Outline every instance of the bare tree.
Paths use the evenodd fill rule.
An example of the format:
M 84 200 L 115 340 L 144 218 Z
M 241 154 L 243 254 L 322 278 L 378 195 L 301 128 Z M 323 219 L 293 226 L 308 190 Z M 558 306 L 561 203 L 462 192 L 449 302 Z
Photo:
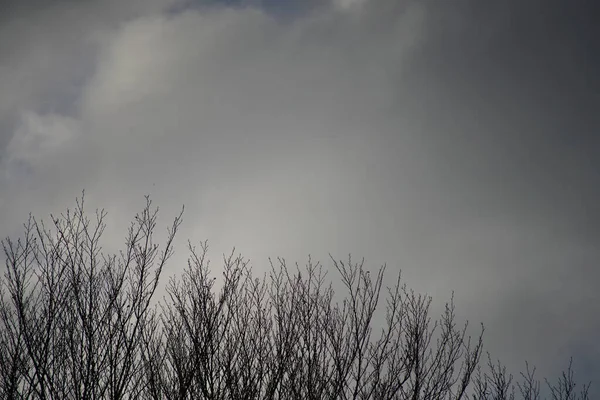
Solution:
M 197 249 L 190 243 L 188 264 L 180 277 L 171 277 L 161 302 L 153 302 L 161 274 L 173 248 L 173 239 L 182 219 L 180 214 L 168 230 L 165 245 L 161 248 L 152 240 L 158 216 L 149 199 L 129 227 L 124 250 L 116 255 L 104 255 L 100 244 L 106 212 L 97 210 L 92 221 L 85 215 L 83 197 L 74 210 L 52 219 L 52 230 L 30 216 L 21 239 L 2 241 L 7 263 L 4 276 L 0 281 L 0 399 L 245 399 L 267 399 L 480 400 L 541 399 L 541 386 L 529 364 L 517 382 L 499 362 L 479 365 L 483 349 L 483 328 L 472 338 L 467 324 L 457 325 L 453 296 L 436 319 L 432 314 L 432 298 L 408 290 L 399 277 L 390 288 L 384 285 L 385 265 L 372 275 L 361 262 L 332 260 L 341 293 L 336 293 L 323 267 L 309 258 L 307 266 L 289 265 L 282 258 L 271 262 L 268 272 L 256 278 L 247 261 L 233 252 L 224 258 L 219 279 L 211 275 L 206 242 Z M 551 400 L 588 400 L 589 384 L 576 389 L 571 364 L 555 386 L 546 381 Z
M 518 398 L 525 400 L 541 400 L 541 398 L 555 400 L 589 400 L 589 395 L 590 383 L 582 385 L 580 390 L 576 390 L 577 386 L 572 368 L 572 358 L 570 361 L 566 371 L 563 371 L 555 384 L 551 383 L 548 379 L 544 379 L 547 386 L 548 396 L 542 397 L 542 387 L 539 380 L 535 376 L 536 368 L 531 366 L 526 362 L 526 371 L 520 373 L 520 381 L 514 381 L 512 374 L 509 374 L 504 366 L 498 360 L 495 365 L 491 359 L 491 357 L 488 352 L 488 373 L 482 373 L 479 367 L 474 382 L 474 389 L 471 398 L 474 400 L 512 400 Z
M 118 255 L 108 256 L 101 254 L 100 239 L 105 227 L 105 211 L 96 211 L 94 223 L 85 215 L 83 196 L 73 211 L 69 210 L 58 218 L 52 217 L 52 231 L 31 216 L 25 226 L 24 237 L 15 241 L 7 238 L 3 243 L 6 260 L 6 271 L 2 286 L 2 301 L 0 308 L 2 339 L 0 353 L 3 398 L 69 399 L 115 399 L 130 398 L 141 392 L 144 374 L 140 367 L 141 339 L 149 314 L 150 301 L 156 289 L 160 274 L 172 251 L 172 240 L 181 221 L 181 215 L 176 218 L 168 232 L 166 243 L 162 250 L 152 241 L 158 210 L 153 210 L 149 198 L 145 207 L 130 226 L 125 250 Z
M 459 399 L 464 397 L 481 354 L 482 336 L 473 342 L 466 334 L 466 327 L 456 328 L 453 303 L 448 304 L 439 320 L 432 323 L 429 315 L 431 299 L 408 291 L 398 280 L 395 286 L 387 289 L 386 324 L 375 334 L 372 327 L 383 284 L 384 268 L 380 269 L 374 279 L 361 263 L 333 261 L 348 294 L 341 304 L 336 302 L 332 286 L 326 285 L 323 267 L 310 261 L 304 269 L 290 270 L 283 259 L 273 264 L 268 278 L 254 279 L 250 270 L 241 257 L 225 259 L 224 284 L 218 296 L 213 294 L 214 278 L 210 279 L 205 244 L 199 254 L 191 247 L 192 257 L 181 281 L 172 280 L 168 290 L 168 300 L 164 305 L 163 323 L 166 328 L 163 342 L 166 362 L 162 363 L 161 380 L 167 383 L 167 398 L 246 399 L 279 399 L 288 398 L 311 399 Z

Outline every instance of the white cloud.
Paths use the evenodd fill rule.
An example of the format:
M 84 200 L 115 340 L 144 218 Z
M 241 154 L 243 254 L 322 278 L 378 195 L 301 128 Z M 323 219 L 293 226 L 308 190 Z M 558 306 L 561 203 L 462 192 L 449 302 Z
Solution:
M 7 172 L 11 175 L 11 169 L 23 167 L 28 168 L 38 168 L 44 164 L 44 162 L 56 157 L 62 151 L 69 151 L 66 148 L 75 138 L 79 133 L 78 122 L 74 119 L 55 114 L 41 115 L 31 112 L 27 112 L 22 115 L 21 120 L 6 150 L 7 155 L 4 160 L 6 164 Z
M 343 10 L 347 10 L 357 8 L 362 6 L 369 0 L 332 0 L 334 5 L 334 6 L 338 7 Z

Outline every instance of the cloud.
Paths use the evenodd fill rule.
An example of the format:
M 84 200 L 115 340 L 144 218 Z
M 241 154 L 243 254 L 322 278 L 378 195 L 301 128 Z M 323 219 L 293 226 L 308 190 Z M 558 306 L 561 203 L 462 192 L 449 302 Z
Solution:
M 350 10 L 358 8 L 362 6 L 367 0 L 332 0 L 335 7 L 338 7 L 343 10 Z
M 23 115 L 17 129 L 7 147 L 7 155 L 4 167 L 9 175 L 14 172 L 18 174 L 19 165 L 26 166 L 37 169 L 45 167 L 44 162 L 56 157 L 61 150 L 65 151 L 70 143 L 73 139 L 73 135 L 78 131 L 77 121 L 70 118 L 59 115 L 39 115 L 31 112 Z
M 599 122 L 591 105 L 598 82 L 589 64 L 593 45 L 583 41 L 585 20 L 574 30 L 565 16 L 581 14 L 550 5 L 542 15 L 516 1 L 487 6 L 468 1 L 446 3 L 369 0 L 348 8 L 320 7 L 287 19 L 263 6 L 180 7 L 172 13 L 174 2 L 61 2 L 40 10 L 24 6 L 0 27 L 0 60 L 0 147 L 0 222 L 3 234 L 14 234 L 29 211 L 39 215 L 61 211 L 85 188 L 91 204 L 109 209 L 109 240 L 113 246 L 122 241 L 125 225 L 149 192 L 168 218 L 184 203 L 187 209 L 181 239 L 210 240 L 214 257 L 236 245 L 260 270 L 269 256 L 281 255 L 301 262 L 309 252 L 327 263 L 327 254 L 365 256 L 370 267 L 387 261 L 390 274 L 401 268 L 409 285 L 445 301 L 454 289 L 461 316 L 486 322 L 489 347 L 513 368 L 527 358 L 549 372 L 562 365 L 572 351 L 598 354 L 599 349 L 590 339 L 598 327 L 588 316 L 599 314 L 596 290 L 600 171 L 594 156 L 600 147 L 593 133 Z M 177 273 L 185 254 L 179 244 L 179 256 L 167 274 Z

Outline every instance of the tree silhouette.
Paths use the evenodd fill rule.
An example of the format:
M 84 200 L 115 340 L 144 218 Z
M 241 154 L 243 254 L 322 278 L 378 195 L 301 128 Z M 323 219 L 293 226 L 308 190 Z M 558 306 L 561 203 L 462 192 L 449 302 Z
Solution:
M 271 262 L 269 272 L 257 279 L 246 260 L 232 252 L 224 261 L 220 280 L 211 277 L 206 242 L 197 249 L 190 243 L 188 264 L 180 278 L 171 277 L 162 302 L 154 299 L 160 276 L 173 251 L 173 240 L 182 220 L 182 213 L 173 220 L 162 248 L 153 241 L 158 212 L 149 199 L 129 227 L 124 250 L 115 255 L 104 254 L 100 245 L 106 212 L 97 210 L 92 221 L 87 217 L 82 196 L 75 208 L 53 219 L 51 230 L 31 216 L 26 223 L 22 239 L 2 241 L 7 265 L 0 286 L 0 398 L 7 399 L 428 399 L 541 399 L 540 383 L 529 366 L 516 382 L 500 363 L 493 363 L 489 354 L 487 365 L 481 365 L 483 326 L 475 338 L 468 335 L 468 325 L 457 326 L 453 298 L 438 318 L 432 318 L 431 297 L 415 293 L 402 284 L 399 276 L 392 287 L 384 287 L 385 266 L 372 275 L 361 262 L 331 260 L 346 296 L 336 294 L 322 266 L 310 259 L 305 267 L 289 266 L 283 258 Z M 546 381 L 551 399 L 588 399 L 589 384 L 577 391 L 571 364 L 554 386 Z M 386 298 L 383 311 L 378 306 L 382 298 Z

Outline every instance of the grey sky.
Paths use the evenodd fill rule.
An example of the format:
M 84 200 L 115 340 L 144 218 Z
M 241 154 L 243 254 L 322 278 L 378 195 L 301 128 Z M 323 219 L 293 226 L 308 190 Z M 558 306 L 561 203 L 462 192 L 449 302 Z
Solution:
M 538 364 L 540 371 L 552 375 L 574 354 L 581 378 L 600 377 L 600 296 L 599 292 L 600 218 L 599 54 L 593 2 L 539 1 L 457 1 L 337 0 L 317 2 L 232 1 L 216 2 L 66 0 L 5 2 L 0 18 L 0 235 L 14 235 L 29 212 L 42 216 L 65 209 L 84 188 L 91 204 L 109 210 L 109 242 L 120 243 L 127 221 L 141 205 L 147 192 L 162 209 L 164 226 L 183 203 L 187 207 L 176 258 L 165 274 L 177 274 L 185 257 L 184 239 L 210 240 L 215 267 L 220 253 L 236 246 L 260 271 L 269 255 L 304 261 L 309 253 L 327 264 L 327 255 L 364 257 L 372 269 L 387 261 L 390 275 L 401 268 L 408 286 L 431 293 L 439 305 L 455 290 L 459 316 L 485 323 L 487 347 L 512 367 L 522 367 L 525 359 Z

